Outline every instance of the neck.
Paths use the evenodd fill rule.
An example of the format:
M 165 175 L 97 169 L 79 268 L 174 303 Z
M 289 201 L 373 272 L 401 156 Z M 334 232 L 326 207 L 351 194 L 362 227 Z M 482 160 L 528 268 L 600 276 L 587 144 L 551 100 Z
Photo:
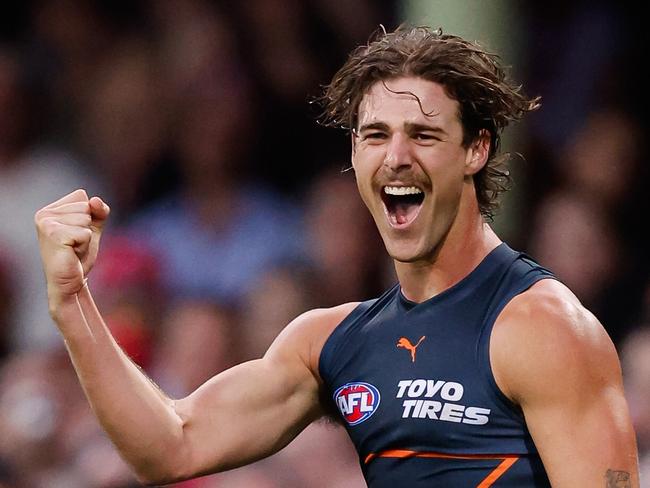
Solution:
M 446 236 L 436 250 L 434 259 L 408 263 L 395 261 L 395 267 L 400 284 L 402 292 L 407 299 L 418 303 L 426 300 L 438 294 L 456 284 L 473 271 L 484 258 L 502 242 L 483 219 L 476 205 L 465 206 L 461 202 L 461 207 L 455 220 Z

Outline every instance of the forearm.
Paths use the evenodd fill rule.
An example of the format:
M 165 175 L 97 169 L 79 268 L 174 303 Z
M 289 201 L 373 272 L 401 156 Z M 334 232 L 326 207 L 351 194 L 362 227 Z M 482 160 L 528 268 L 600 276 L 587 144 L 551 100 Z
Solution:
M 63 300 L 51 300 L 52 314 L 62 334 L 80 382 L 92 408 L 101 424 L 126 461 L 131 464 L 140 478 L 152 480 L 163 479 L 168 476 L 167 471 L 173 472 L 173 462 L 181 458 L 181 445 L 183 433 L 183 422 L 174 409 L 174 404 L 124 353 L 111 335 L 94 303 L 88 287 L 84 286 L 77 295 Z

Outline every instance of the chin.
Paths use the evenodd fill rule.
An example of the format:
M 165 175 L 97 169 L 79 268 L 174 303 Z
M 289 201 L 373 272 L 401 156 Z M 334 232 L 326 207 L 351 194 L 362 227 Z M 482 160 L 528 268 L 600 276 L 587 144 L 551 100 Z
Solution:
M 422 236 L 408 239 L 404 238 L 384 239 L 384 244 L 389 255 L 393 260 L 404 263 L 428 262 L 433 263 L 436 259 L 440 246 L 445 239 L 431 239 L 430 235 L 428 240 Z
M 389 255 L 393 260 L 405 263 L 411 263 L 420 261 L 426 258 L 428 254 L 418 247 L 413 246 L 397 245 L 394 244 L 390 245 L 386 244 L 386 248 Z

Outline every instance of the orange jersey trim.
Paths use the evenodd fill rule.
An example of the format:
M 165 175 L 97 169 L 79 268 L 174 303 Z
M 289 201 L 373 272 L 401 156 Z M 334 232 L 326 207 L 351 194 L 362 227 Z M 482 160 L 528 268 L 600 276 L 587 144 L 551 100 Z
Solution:
M 394 449 L 382 451 L 378 453 L 370 453 L 364 460 L 364 464 L 367 464 L 374 459 L 379 458 L 425 458 L 448 459 L 491 459 L 502 460 L 502 462 L 482 480 L 476 488 L 488 488 L 510 468 L 520 457 L 519 455 L 509 454 L 451 454 L 435 452 L 421 452 L 409 450 Z
M 504 459 L 476 488 L 487 488 L 491 487 L 493 483 L 511 467 L 520 457 L 511 457 Z

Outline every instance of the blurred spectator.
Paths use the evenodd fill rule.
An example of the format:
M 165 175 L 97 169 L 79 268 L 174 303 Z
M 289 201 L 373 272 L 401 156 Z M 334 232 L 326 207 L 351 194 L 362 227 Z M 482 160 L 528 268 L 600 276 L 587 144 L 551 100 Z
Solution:
M 598 1 L 582 1 L 566 2 L 555 0 L 529 2 L 522 10 L 528 22 L 527 32 L 529 36 L 528 55 L 531 61 L 528 72 L 527 90 L 542 95 L 543 108 L 531 117 L 532 135 L 541 140 L 543 145 L 551 149 L 564 146 L 574 135 L 593 107 L 616 95 L 616 91 L 626 89 L 621 75 L 625 72 L 619 68 L 618 61 L 626 49 L 625 40 L 624 7 L 615 3 Z
M 639 124 L 619 106 L 596 107 L 576 130 L 574 135 L 550 162 L 557 179 L 544 193 L 538 194 L 539 201 L 535 203 L 536 224 L 528 238 L 528 248 L 534 256 L 556 273 L 601 320 L 616 343 L 624 336 L 638 312 L 643 281 L 650 270 L 644 246 L 638 239 L 638 223 L 645 215 L 643 173 L 640 157 L 642 130 Z
M 317 306 L 331 306 L 351 301 L 368 299 L 382 292 L 382 281 L 380 277 L 380 264 L 385 254 L 371 218 L 357 191 L 353 173 L 328 170 L 318 175 L 312 184 L 306 196 L 306 248 L 317 282 L 315 286 Z
M 4 414 L 0 417 L 0 455 L 22 481 L 35 480 L 39 473 L 33 472 L 32 465 L 38 465 L 41 472 L 56 463 L 57 452 L 52 447 L 56 430 L 59 426 L 59 410 L 62 399 L 54 389 L 53 377 L 49 369 L 40 357 L 30 356 L 16 356 L 6 363 L 0 372 L 0 406 Z
M 81 0 L 45 0 L 31 2 L 30 22 L 26 48 L 27 55 L 40 76 L 47 80 L 47 87 L 52 109 L 48 122 L 48 128 L 57 141 L 67 144 L 74 139 L 78 112 L 105 53 L 116 39 L 118 27 L 114 22 L 114 13 L 119 12 L 119 2 L 114 2 L 112 6 L 99 2 L 88 2 Z M 144 22 L 140 22 L 139 30 L 143 30 Z
M 156 336 L 159 332 L 162 312 L 161 303 L 165 303 L 165 294 L 160 281 L 160 266 L 154 253 L 144 244 L 119 234 L 109 234 L 103 239 L 99 258 L 90 276 L 89 281 L 96 302 L 109 328 L 117 341 L 129 356 L 140 366 L 147 369 L 151 358 L 153 345 Z
M 562 174 L 565 186 L 573 192 L 581 194 L 590 199 L 607 213 L 612 213 L 621 206 L 625 198 L 630 196 L 630 190 L 634 190 L 634 183 L 640 161 L 641 142 L 642 132 L 636 121 L 627 114 L 619 107 L 606 107 L 589 113 L 562 155 L 556 162 L 558 172 Z
M 307 1 L 287 0 L 255 0 L 248 2 L 231 3 L 230 13 L 243 44 L 242 55 L 256 75 L 254 80 L 263 99 L 255 111 L 263 130 L 260 134 L 260 145 L 255 152 L 256 171 L 275 186 L 292 195 L 299 191 L 320 171 L 331 166 L 334 161 L 337 169 L 343 169 L 349 159 L 348 139 L 344 134 L 317 126 L 314 122 L 318 115 L 313 107 L 309 110 L 308 102 L 320 94 L 320 86 L 329 79 L 340 66 L 351 49 L 366 42 L 372 32 L 379 28 L 380 23 L 396 27 L 398 2 L 391 0 L 362 0 L 343 4 L 330 0 L 311 0 Z M 271 164 L 267 164 L 271 155 L 276 155 Z
M 279 454 L 286 459 L 286 463 L 294 467 L 296 474 L 302 478 L 303 484 L 295 485 L 313 488 L 361 488 L 366 486 L 359 465 L 358 457 L 347 433 L 341 425 L 329 423 L 329 421 L 320 421 L 310 425 L 290 444 Z
M 67 357 L 60 351 L 45 353 L 26 353 L 14 355 L 0 368 L 0 408 L 4 414 L 0 418 L 0 457 L 6 461 L 23 487 L 83 487 L 85 482 L 78 473 L 65 466 L 71 452 L 66 449 L 67 439 L 66 432 L 69 426 L 79 421 L 76 405 L 83 405 L 83 409 L 90 413 Z
M 278 333 L 295 317 L 311 308 L 332 306 L 342 303 L 370 298 L 380 293 L 386 284 L 382 278 L 382 268 L 385 263 L 380 241 L 370 217 L 359 196 L 352 174 L 329 169 L 317 175 L 306 190 L 304 251 L 296 255 L 289 261 L 260 274 L 253 288 L 247 295 L 242 308 L 242 326 L 246 357 L 261 357 Z
M 621 350 L 621 357 L 626 393 L 626 397 L 628 401 L 634 427 L 636 432 L 639 451 L 641 474 L 641 480 L 650 480 L 650 323 L 646 323 L 627 336 Z
M 158 62 L 159 57 L 149 42 L 142 38 L 129 37 L 119 40 L 97 65 L 96 70 L 86 84 L 80 104 L 78 136 L 79 146 L 89 160 L 94 162 L 98 173 L 108 190 L 104 196 L 111 206 L 112 213 L 111 218 L 112 225 L 173 186 L 172 182 L 162 180 L 163 174 L 154 174 L 164 163 L 163 153 L 166 149 L 165 138 L 168 130 L 169 100 L 165 98 L 165 77 Z
M 540 215 L 549 195 L 561 193 L 566 199 L 578 198 L 603 222 L 608 234 L 605 238 L 605 248 L 615 244 L 615 254 L 610 258 L 616 268 L 613 274 L 596 278 L 603 292 L 587 304 L 593 308 L 617 343 L 628 332 L 638 311 L 642 286 L 650 271 L 644 239 L 639 239 L 639 222 L 645 219 L 650 208 L 645 182 L 650 173 L 641 160 L 641 145 L 649 130 L 645 118 L 647 101 L 638 98 L 636 67 L 648 46 L 642 39 L 642 17 L 640 8 L 631 4 L 583 1 L 570 2 L 546 1 L 529 3 L 523 11 L 528 25 L 526 31 L 529 35 L 528 56 L 530 60 L 526 85 L 529 92 L 542 95 L 542 108 L 531 117 L 527 134 L 532 143 L 525 155 L 528 162 L 527 211 Z M 521 229 L 521 239 L 527 241 L 526 248 L 533 249 L 536 233 L 530 234 Z M 565 228 L 572 226 L 568 216 L 559 215 L 565 222 L 557 224 Z M 576 262 L 572 274 L 583 273 Z M 576 227 L 585 228 L 585 223 L 575 222 Z M 585 250 L 588 255 L 595 251 Z
M 608 284 L 614 280 L 618 271 L 618 261 L 621 257 L 617 237 L 603 213 L 593 206 L 590 201 L 570 193 L 566 192 L 549 196 L 538 208 L 536 221 L 531 236 L 530 250 L 533 256 L 550 269 L 569 287 L 588 308 L 596 306 L 597 300 Z
M 12 273 L 10 270 L 10 265 L 8 259 L 9 256 L 4 253 L 0 245 L 0 363 L 11 350 L 12 327 L 14 323 L 13 318 L 13 296 L 15 292 L 12 288 Z
M 175 398 L 186 396 L 197 388 L 208 379 L 238 362 L 238 355 L 234 345 L 234 337 L 237 332 L 231 317 L 227 311 L 215 304 L 204 300 L 191 299 L 180 301 L 170 308 L 158 336 L 158 341 L 151 369 L 152 376 L 165 392 Z
M 163 281 L 172 294 L 182 296 L 201 296 L 232 303 L 248 291 L 256 276 L 280 261 L 295 256 L 300 250 L 299 211 L 263 185 L 244 178 L 248 162 L 247 146 L 256 128 L 252 115 L 250 87 L 238 71 L 236 62 L 217 59 L 199 71 L 184 105 L 178 114 L 175 135 L 175 149 L 182 166 L 182 185 L 178 192 L 161 200 L 138 214 L 130 227 L 134 235 L 148 242 L 161 258 Z M 229 71 L 214 71 L 221 68 Z
M 306 94 L 322 77 L 321 71 L 323 67 L 319 60 L 311 55 L 308 39 L 308 29 L 305 11 L 307 3 L 296 0 L 251 0 L 242 4 L 243 15 L 246 20 L 246 25 L 250 26 L 250 35 L 261 76 L 266 80 L 268 87 L 286 103 L 296 99 L 303 103 Z
M 97 186 L 93 178 L 66 153 L 52 147 L 42 145 L 34 122 L 41 114 L 37 112 L 40 108 L 33 105 L 39 98 L 31 92 L 34 87 L 27 82 L 26 69 L 17 53 L 0 46 L 0 244 L 10 252 L 13 263 L 12 289 L 16 291 L 16 305 L 13 328 L 15 332 L 14 343 L 18 347 L 50 347 L 59 340 L 49 317 L 43 277 L 33 223 L 34 212 L 44 205 L 79 187 L 84 187 L 96 192 Z
M 246 296 L 240 308 L 240 320 L 241 324 L 238 336 L 238 342 L 241 348 L 242 359 L 252 359 L 262 357 L 273 341 L 286 325 L 303 312 L 318 306 L 319 297 L 317 281 L 311 270 L 294 262 L 295 264 L 279 265 L 260 275 L 256 280 L 251 290 Z

